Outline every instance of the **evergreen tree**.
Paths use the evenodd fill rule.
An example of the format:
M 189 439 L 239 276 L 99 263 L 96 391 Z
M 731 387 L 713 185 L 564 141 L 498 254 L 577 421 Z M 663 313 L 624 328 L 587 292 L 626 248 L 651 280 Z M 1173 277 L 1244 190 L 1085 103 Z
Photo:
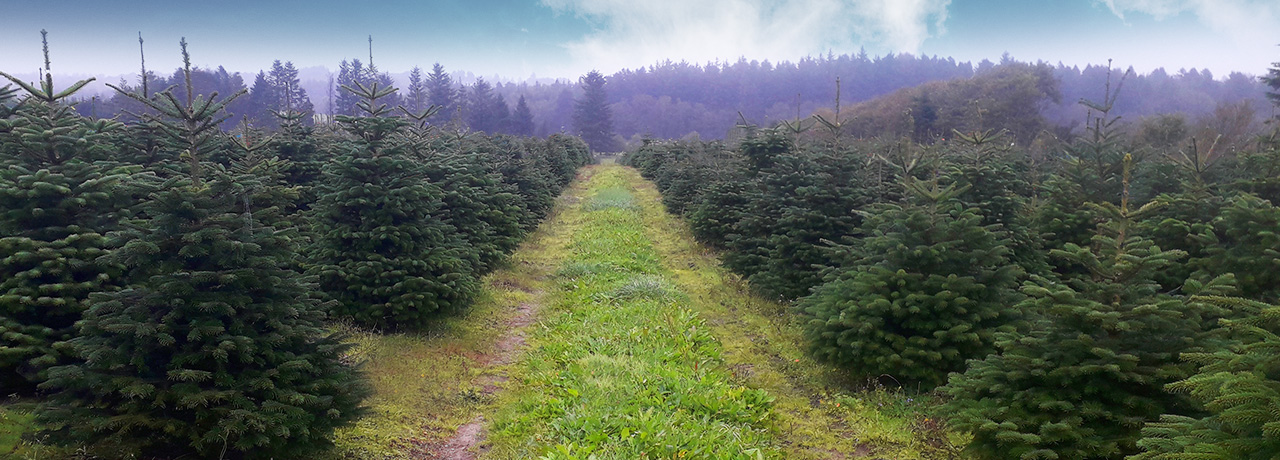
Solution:
M 247 96 L 246 115 L 253 121 L 256 126 L 265 127 L 273 126 L 275 106 L 279 96 L 275 94 L 276 88 L 270 83 L 265 71 L 260 71 L 256 76 Z
M 231 171 L 218 164 L 202 164 L 202 156 L 217 151 L 208 127 L 218 125 L 217 114 L 242 91 L 224 99 L 194 95 L 189 77 L 185 83 L 188 96 L 181 100 L 168 90 L 151 99 L 129 94 L 150 107 L 175 146 L 185 150 L 190 166 L 186 173 L 167 179 L 142 206 L 143 218 L 130 222 L 121 236 L 126 243 L 106 258 L 126 268 L 123 290 L 95 293 L 70 345 L 85 362 L 53 368 L 41 388 L 56 392 L 51 402 L 42 407 L 39 418 L 57 439 L 91 447 L 138 447 L 140 455 L 149 457 L 264 458 L 303 455 L 324 447 L 332 430 L 357 418 L 360 402 L 368 393 L 355 368 L 341 361 L 346 346 L 324 329 L 324 314 L 309 282 L 290 267 L 297 250 L 292 230 L 274 226 L 280 222 L 276 207 L 254 208 L 252 203 L 280 191 L 251 164 L 237 163 Z M 183 39 L 184 72 L 189 76 L 190 62 Z
M 504 113 L 507 109 L 506 105 L 494 91 L 492 86 L 482 78 L 478 78 L 467 95 L 466 114 L 467 125 L 473 130 L 491 134 L 497 134 L 504 120 Z
M 408 93 L 406 100 L 406 108 L 412 112 L 417 113 L 426 110 L 428 98 L 426 82 L 423 79 L 423 74 L 420 67 L 415 66 L 411 71 L 409 75 L 409 84 L 407 89 Z
M 119 212 L 127 206 L 129 179 L 136 170 L 105 160 L 116 152 L 111 143 L 111 133 L 122 126 L 112 120 L 91 121 L 80 117 L 66 100 L 93 79 L 78 82 L 65 91 L 55 92 L 49 69 L 47 41 L 45 37 L 45 76 L 38 89 L 0 71 L 29 94 L 21 103 L 11 103 L 16 90 L 7 85 L 0 89 L 0 158 L 0 262 L 0 386 L 11 392 L 27 392 L 44 379 L 48 367 L 71 362 L 73 357 L 55 343 L 72 339 L 75 335 L 74 323 L 82 318 L 90 293 L 118 288 L 118 266 L 98 260 L 115 247 L 105 235 L 115 228 Z
M 1138 443 L 1146 452 L 1129 458 L 1135 460 L 1180 460 L 1203 459 L 1215 460 L 1274 459 L 1280 450 L 1280 435 L 1276 432 L 1280 423 L 1280 377 L 1280 354 L 1275 352 L 1280 346 L 1280 307 L 1240 298 L 1209 296 L 1193 299 L 1236 312 L 1244 317 L 1223 322 L 1225 329 L 1239 344 L 1209 352 L 1184 354 L 1182 358 L 1202 366 L 1192 377 L 1168 385 L 1170 391 L 1185 393 L 1204 406 L 1210 415 L 1198 418 L 1181 415 L 1163 415 L 1158 422 L 1149 422 L 1142 431 L 1144 438 Z
M 909 206 L 884 205 L 864 223 L 865 235 L 856 249 L 862 258 L 799 302 L 807 317 L 806 334 L 817 356 L 849 368 L 855 376 L 871 378 L 889 374 L 901 382 L 918 382 L 929 388 L 944 383 L 948 373 L 963 371 L 966 360 L 980 359 L 992 351 L 996 332 L 1017 316 L 1015 287 L 1022 269 L 1009 262 L 1008 241 L 996 225 L 985 225 L 974 208 L 965 208 L 954 200 L 961 190 L 926 185 L 906 175 L 906 185 L 915 198 Z
M 605 87 L 607 79 L 599 72 L 594 70 L 579 79 L 579 84 L 584 92 L 581 99 L 575 101 L 572 119 L 575 132 L 581 136 L 591 148 L 592 152 L 610 152 L 617 149 L 614 138 L 612 118 Z
M 337 94 L 331 112 L 337 115 L 355 116 L 358 112 L 357 104 L 360 100 L 359 96 L 346 89 L 354 86 L 356 82 L 367 83 L 365 79 L 367 72 L 362 62 L 358 59 L 352 59 L 349 63 L 346 59 L 340 62 L 338 75 L 335 80 Z
M 1240 293 L 1243 297 L 1271 302 L 1280 301 L 1280 236 L 1275 232 L 1280 226 L 1280 209 L 1268 202 L 1250 194 L 1243 194 L 1226 204 L 1213 221 L 1211 231 L 1205 231 L 1193 237 L 1204 252 L 1204 256 L 1194 268 L 1200 268 L 1202 277 L 1215 273 L 1233 273 L 1238 281 Z
M 1259 78 L 1272 90 L 1267 92 L 1267 97 L 1271 100 L 1273 104 L 1280 106 L 1280 62 L 1274 62 L 1266 75 Z
M 1042 236 L 1032 231 L 1027 205 L 1034 189 L 1027 178 L 1030 174 L 1023 155 L 1012 154 L 1004 131 L 993 133 L 989 131 L 967 134 L 953 131 L 954 143 L 958 151 L 951 159 L 944 172 L 947 181 L 957 185 L 963 190 L 956 198 L 966 206 L 977 208 L 984 226 L 998 225 L 1009 238 L 1010 259 L 1021 266 L 1028 273 L 1047 273 L 1049 266 L 1044 255 Z
M 440 218 L 443 190 L 428 181 L 425 165 L 407 156 L 403 143 L 398 143 L 395 135 L 403 130 L 408 121 L 387 116 L 390 110 L 381 100 L 396 90 L 374 81 L 367 85 L 358 83 L 343 90 L 360 96 L 359 108 L 364 117 L 340 116 L 336 120 L 357 141 L 324 167 L 315 216 L 318 237 L 312 253 L 313 270 L 328 295 L 339 302 L 334 311 L 365 326 L 387 329 L 414 329 L 424 327 L 437 310 L 465 305 L 477 291 L 477 280 L 458 231 Z
M 534 123 L 533 116 L 524 95 L 520 95 L 516 107 L 511 117 L 511 121 L 509 130 L 512 135 L 525 137 L 532 136 L 534 132 Z
M 442 120 L 453 120 L 457 111 L 457 92 L 453 85 L 451 77 L 444 71 L 444 67 L 438 63 L 434 63 L 431 73 L 427 77 L 426 87 L 428 104 L 440 107 L 437 117 Z
M 314 111 L 314 107 L 300 81 L 297 70 L 292 62 L 288 61 L 282 64 L 279 60 L 273 62 L 272 69 L 268 75 L 270 83 L 274 91 L 275 98 L 273 108 L 274 112 L 278 114 L 288 111 L 292 111 L 302 114 L 301 121 L 306 124 L 310 124 Z M 269 126 L 279 127 L 277 120 L 272 119 Z
M 1140 426 L 1162 414 L 1184 414 L 1192 408 L 1183 397 L 1165 392 L 1162 386 L 1187 376 L 1187 366 L 1178 360 L 1178 354 L 1194 349 L 1206 323 L 1193 305 L 1163 293 L 1152 277 L 1186 254 L 1163 250 L 1136 233 L 1136 223 L 1159 204 L 1149 204 L 1135 211 L 1129 209 L 1126 165 L 1121 203 L 1094 205 L 1094 211 L 1107 218 L 1088 248 L 1069 243 L 1050 253 L 1087 269 L 1086 273 L 1058 282 L 1036 276 L 1022 288 L 1027 298 L 1016 307 L 1035 319 L 1025 335 L 1007 334 L 997 342 L 998 353 L 970 363 L 963 374 L 954 374 L 944 391 L 955 398 L 944 406 L 956 427 L 974 434 L 968 450 L 978 458 L 1005 459 L 1108 459 L 1136 453 Z M 1195 290 L 1211 293 L 1220 288 L 1214 283 Z

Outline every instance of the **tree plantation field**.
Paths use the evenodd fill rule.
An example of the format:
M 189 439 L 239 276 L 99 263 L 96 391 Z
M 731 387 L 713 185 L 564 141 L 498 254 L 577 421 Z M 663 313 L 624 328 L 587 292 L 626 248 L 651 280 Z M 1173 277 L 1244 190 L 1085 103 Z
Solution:
M 1008 62 L 967 79 L 933 82 L 843 109 L 837 77 L 832 109 L 760 127 L 741 114 L 726 140 L 642 138 L 622 153 L 608 91 L 615 82 L 643 82 L 592 71 L 578 79 L 570 117 L 574 131 L 531 137 L 534 113 L 522 95 L 514 112 L 483 79 L 468 90 L 477 102 L 458 108 L 432 98 L 454 90 L 438 64 L 429 75 L 416 68 L 405 91 L 368 61 L 343 62 L 335 89 L 344 112 L 318 118 L 290 63 L 260 73 L 255 88 L 209 92 L 182 39 L 182 67 L 169 79 L 111 85 L 127 114 L 102 119 L 74 98 L 90 81 L 54 82 L 47 41 L 40 82 L 0 75 L 0 241 L 0 457 L 24 459 L 1020 459 L 1275 459 L 1280 443 L 1280 124 L 1259 125 L 1253 106 L 1225 104 L 1195 124 L 1176 114 L 1128 121 L 1114 114 L 1128 72 L 1109 74 L 1080 128 L 1050 126 L 1039 104 L 1058 95 L 1049 67 Z M 1279 63 L 1262 82 L 1280 105 Z M 264 108 L 235 121 L 233 107 L 247 99 Z

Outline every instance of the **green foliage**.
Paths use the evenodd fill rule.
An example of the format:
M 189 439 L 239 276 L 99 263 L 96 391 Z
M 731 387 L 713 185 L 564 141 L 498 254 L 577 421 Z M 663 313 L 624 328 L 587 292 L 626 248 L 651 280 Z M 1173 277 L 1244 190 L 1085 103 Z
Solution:
M 168 90 L 152 98 L 130 95 L 160 114 L 152 119 L 175 145 L 183 146 L 190 165 L 190 175 L 177 174 L 156 187 L 139 208 L 141 218 L 129 220 L 115 236 L 123 245 L 97 260 L 123 269 L 120 289 L 92 293 L 76 337 L 66 343 L 80 361 L 50 369 L 41 388 L 54 394 L 37 416 L 54 440 L 122 454 L 173 457 L 195 454 L 207 458 L 230 456 L 268 458 L 323 448 L 333 428 L 353 421 L 367 392 L 357 370 L 340 360 L 346 345 L 323 329 L 324 312 L 311 284 L 294 267 L 298 239 L 276 206 L 258 204 L 279 202 L 278 164 L 255 155 L 258 148 L 243 144 L 248 155 L 228 170 L 221 165 L 205 163 L 199 154 L 221 155 L 211 124 L 227 101 L 191 95 L 189 59 L 183 42 L 188 94 L 185 103 Z
M 617 149 L 614 138 L 612 117 L 608 104 L 608 96 L 605 88 L 606 79 L 600 72 L 593 70 L 579 79 L 579 84 L 584 91 L 581 99 L 575 101 L 573 115 L 573 125 L 575 130 L 590 147 L 592 152 L 611 152 Z
M 956 189 L 928 189 L 909 179 L 917 198 L 909 205 L 884 205 L 863 223 L 864 235 L 856 247 L 862 259 L 841 269 L 839 273 L 798 303 L 808 319 L 804 329 L 816 356 L 845 367 L 858 377 L 891 376 L 901 382 L 919 383 L 928 388 L 944 383 L 948 373 L 962 371 L 966 360 L 983 357 L 992 350 L 996 331 L 1017 317 L 1015 287 L 1022 270 L 1008 260 L 1007 240 L 995 225 L 984 225 L 977 211 L 955 203 Z
M 72 361 L 66 349 L 55 346 L 58 342 L 71 340 L 91 293 L 118 288 L 113 274 L 119 271 L 117 266 L 98 260 L 114 247 L 105 234 L 114 229 L 118 215 L 127 205 L 129 178 L 137 171 L 107 160 L 115 151 L 110 142 L 112 134 L 122 126 L 112 121 L 93 121 L 82 118 L 64 100 L 89 81 L 80 82 L 55 94 L 52 79 L 48 74 L 38 90 L 4 74 L 29 93 L 20 103 L 9 104 L 16 91 L 0 89 L 0 196 L 0 384 L 9 392 L 28 391 L 45 378 L 45 369 Z
M 1163 250 L 1135 232 L 1134 222 L 1150 213 L 1154 205 L 1130 212 L 1126 196 L 1119 206 L 1104 204 L 1093 208 L 1107 219 L 1089 248 L 1070 243 L 1051 254 L 1088 270 L 1061 283 L 1037 276 L 1022 288 L 1027 298 L 1017 306 L 1035 320 L 1025 334 L 1009 333 L 997 342 L 998 353 L 970 364 L 966 373 L 953 375 L 944 391 L 955 398 L 945 406 L 955 427 L 974 434 L 968 450 L 978 458 L 1021 459 L 1071 458 L 1076 459 L 1111 458 L 1135 453 L 1140 425 L 1166 413 L 1187 413 L 1191 406 L 1181 397 L 1164 392 L 1163 385 L 1187 376 L 1187 368 L 1177 358 L 1179 353 L 1191 350 L 1206 325 L 1195 305 L 1162 293 L 1153 276 L 1186 254 Z M 1221 288 L 1216 283 L 1202 287 L 1205 293 Z
M 39 417 L 62 440 L 93 446 L 137 446 L 144 455 L 175 456 L 193 452 L 210 459 L 229 451 L 238 456 L 266 458 L 323 448 L 332 429 L 354 420 L 365 392 L 356 370 L 340 361 L 345 345 L 323 330 L 324 313 L 309 284 L 287 265 L 296 250 L 291 231 L 270 226 L 272 208 L 246 212 L 244 204 L 255 178 L 233 175 L 213 166 L 211 179 L 196 185 L 191 179 L 173 178 L 160 186 L 143 208 L 148 218 L 131 223 L 123 237 L 128 241 L 108 259 L 129 268 L 123 290 L 95 294 L 71 346 L 85 362 L 52 369 L 43 388 L 57 393 Z
M 1196 267 L 1207 273 L 1234 273 L 1238 281 L 1241 295 L 1248 298 L 1267 301 L 1275 301 L 1280 298 L 1280 235 L 1276 234 L 1280 226 L 1280 209 L 1270 203 L 1250 194 L 1243 194 L 1229 202 L 1212 222 L 1213 232 L 1204 231 L 1196 239 L 1204 248 L 1205 258 L 1201 260 L 1202 267 Z
M 1183 358 L 1201 366 L 1194 376 L 1168 385 L 1171 391 L 1188 394 L 1208 411 L 1209 415 L 1199 418 L 1176 415 L 1163 415 L 1158 422 L 1149 422 L 1142 432 L 1144 438 L 1138 443 L 1146 452 L 1130 457 L 1135 460 L 1172 460 L 1195 459 L 1229 460 L 1244 459 L 1272 459 L 1280 449 L 1280 414 L 1275 411 L 1280 405 L 1280 353 L 1275 352 L 1280 345 L 1280 307 L 1244 299 L 1225 297 L 1202 297 L 1194 299 L 1242 314 L 1241 319 L 1222 321 L 1226 331 L 1239 342 L 1231 347 L 1203 353 L 1184 354 Z
M 998 225 L 1009 239 L 1010 259 L 1029 273 L 1045 273 L 1049 268 L 1045 257 L 1042 236 L 1032 231 L 1029 220 L 1028 203 L 1033 193 L 1027 159 L 1013 154 L 1003 132 L 984 131 L 967 134 L 954 131 L 956 152 L 943 159 L 948 160 L 944 168 L 944 176 L 948 183 L 961 187 L 956 199 L 965 206 L 975 208 L 982 217 L 983 225 Z
M 315 208 L 316 244 L 311 250 L 312 268 L 325 292 L 338 302 L 334 313 L 354 319 L 358 324 L 387 329 L 414 329 L 426 326 L 431 315 L 442 308 L 465 306 L 477 290 L 476 267 L 467 261 L 475 259 L 474 253 L 469 254 L 458 231 L 441 217 L 443 190 L 427 180 L 429 170 L 409 157 L 393 136 L 407 125 L 402 119 L 385 116 L 390 110 L 378 100 L 392 93 L 395 88 L 358 84 L 349 90 L 363 97 L 358 105 L 367 117 L 338 116 L 337 120 L 356 140 L 349 149 L 324 167 L 322 183 L 317 187 L 319 198 Z

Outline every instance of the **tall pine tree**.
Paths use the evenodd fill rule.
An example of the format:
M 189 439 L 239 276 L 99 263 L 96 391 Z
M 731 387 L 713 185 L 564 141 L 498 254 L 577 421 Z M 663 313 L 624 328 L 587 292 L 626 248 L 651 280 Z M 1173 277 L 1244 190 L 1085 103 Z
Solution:
M 611 152 L 617 149 L 613 131 L 613 123 L 606 90 L 606 78 L 598 71 L 593 70 L 578 80 L 583 92 L 582 97 L 575 102 L 572 118 L 574 130 L 587 142 L 593 152 Z

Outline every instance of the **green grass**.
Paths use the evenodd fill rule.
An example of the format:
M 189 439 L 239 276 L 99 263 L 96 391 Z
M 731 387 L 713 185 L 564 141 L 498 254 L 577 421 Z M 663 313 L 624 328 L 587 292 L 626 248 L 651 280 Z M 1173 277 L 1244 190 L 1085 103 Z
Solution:
M 490 458 L 602 459 L 683 458 L 773 458 L 772 397 L 766 392 L 733 383 L 732 371 L 721 361 L 722 349 L 700 316 L 688 307 L 691 300 L 669 279 L 644 228 L 645 223 L 622 168 L 597 166 L 580 207 L 566 211 L 577 228 L 567 249 L 570 255 L 556 275 L 557 289 L 549 293 L 545 318 L 531 339 L 532 346 L 521 366 L 514 370 L 519 387 L 505 396 L 491 428 L 493 447 Z
M 733 371 L 736 383 L 768 391 L 775 398 L 774 413 L 779 445 L 786 459 L 825 459 L 844 455 L 854 457 L 908 459 L 960 459 L 959 451 L 967 441 L 966 436 L 949 431 L 932 410 L 938 404 L 938 396 L 897 388 L 889 377 L 883 382 L 852 382 L 839 370 L 808 355 L 798 318 L 786 305 L 752 296 L 745 281 L 721 267 L 715 252 L 693 240 L 686 223 L 666 212 L 654 187 L 629 168 L 625 170 L 626 181 L 635 185 L 636 202 L 640 204 L 647 234 L 675 285 L 692 300 L 690 306 L 701 315 L 724 349 L 723 360 Z

